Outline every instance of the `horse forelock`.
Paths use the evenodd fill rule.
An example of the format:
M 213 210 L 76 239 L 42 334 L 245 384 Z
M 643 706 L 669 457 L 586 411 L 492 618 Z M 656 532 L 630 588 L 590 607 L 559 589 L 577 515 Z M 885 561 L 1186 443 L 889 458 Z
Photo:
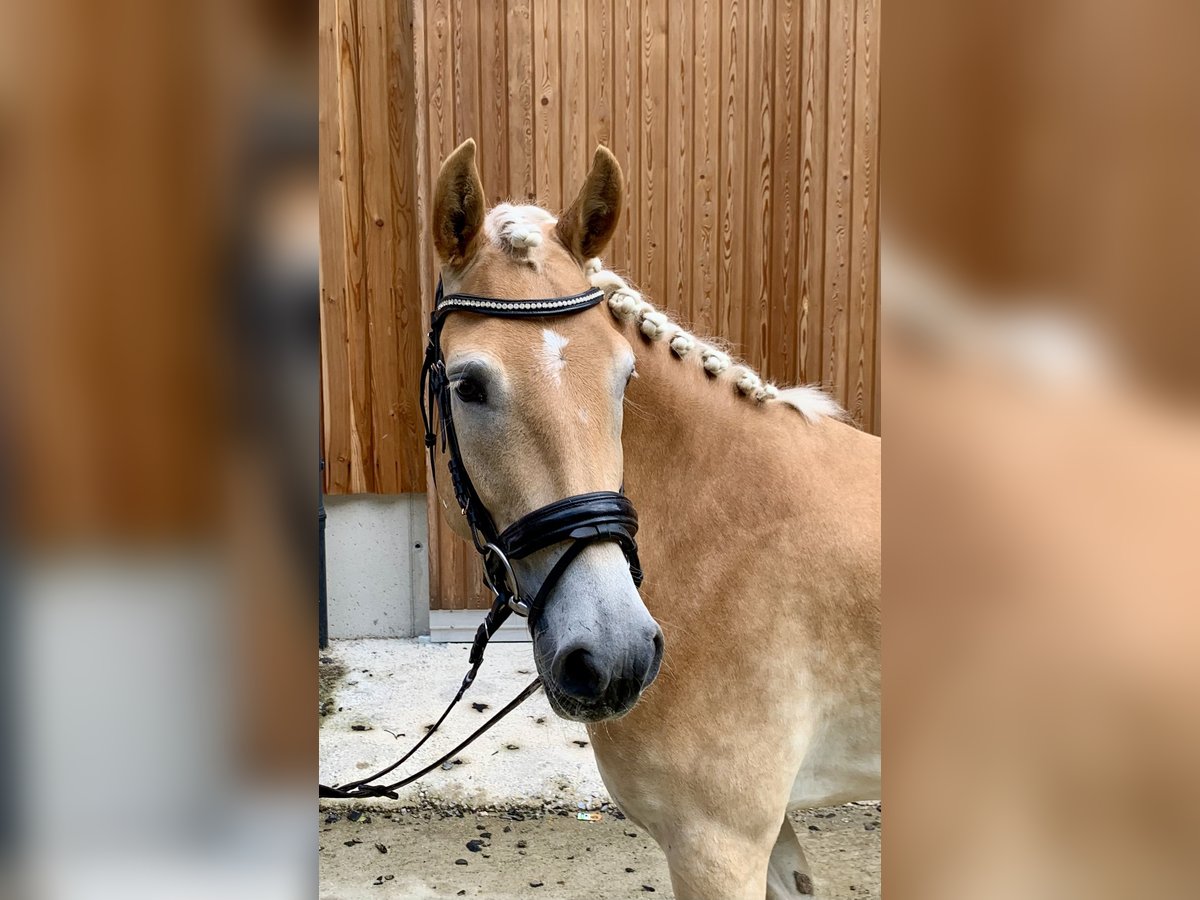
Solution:
M 540 256 L 545 240 L 543 225 L 553 225 L 557 219 L 546 210 L 534 205 L 517 205 L 502 202 L 490 210 L 484 220 L 484 231 L 493 246 L 513 255 L 535 262 Z

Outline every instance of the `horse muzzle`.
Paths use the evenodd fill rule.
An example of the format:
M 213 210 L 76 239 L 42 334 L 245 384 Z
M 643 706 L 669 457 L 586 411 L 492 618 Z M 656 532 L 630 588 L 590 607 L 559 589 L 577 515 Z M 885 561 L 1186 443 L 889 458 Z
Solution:
M 664 643 L 661 629 L 655 626 L 634 640 L 619 641 L 593 640 L 589 634 L 569 640 L 549 653 L 538 652 L 539 659 L 550 659 L 542 674 L 544 689 L 556 714 L 575 721 L 596 722 L 621 717 L 630 711 L 657 676 L 662 662 Z

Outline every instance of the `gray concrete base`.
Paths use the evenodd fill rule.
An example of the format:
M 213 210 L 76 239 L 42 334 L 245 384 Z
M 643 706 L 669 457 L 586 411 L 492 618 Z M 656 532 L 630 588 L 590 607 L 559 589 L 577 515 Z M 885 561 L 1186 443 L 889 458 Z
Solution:
M 408 637 L 429 632 L 428 531 L 425 493 L 412 494 L 328 496 L 324 499 L 327 513 L 326 539 L 329 633 L 331 638 Z
M 484 610 L 461 609 L 457 610 L 435 610 L 429 610 L 429 630 L 430 640 L 437 642 L 471 642 L 486 614 Z M 505 642 L 532 642 L 526 619 L 513 615 L 503 623 L 490 639 L 490 643 Z

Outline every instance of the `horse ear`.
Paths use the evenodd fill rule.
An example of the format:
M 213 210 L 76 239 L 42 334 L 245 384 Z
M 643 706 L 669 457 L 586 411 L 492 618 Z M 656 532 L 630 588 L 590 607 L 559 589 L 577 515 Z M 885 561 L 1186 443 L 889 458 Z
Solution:
M 484 191 L 475 163 L 476 143 L 469 137 L 443 163 L 436 183 L 432 213 L 432 227 L 434 246 L 442 264 L 451 267 L 459 267 L 469 260 L 476 248 L 476 240 L 482 227 L 485 211 Z
M 572 205 L 559 219 L 556 228 L 558 239 L 582 262 L 599 255 L 611 239 L 619 220 L 623 203 L 623 176 L 617 160 L 606 147 L 597 146 L 591 169 L 579 194 Z

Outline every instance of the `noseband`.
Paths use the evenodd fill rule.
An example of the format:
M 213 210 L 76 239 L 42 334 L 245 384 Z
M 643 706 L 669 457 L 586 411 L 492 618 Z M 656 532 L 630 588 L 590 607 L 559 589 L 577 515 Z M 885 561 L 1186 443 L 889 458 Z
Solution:
M 594 307 L 605 297 L 598 287 L 573 296 L 531 300 L 509 300 L 464 294 L 443 294 L 439 279 L 421 379 L 422 407 L 426 446 L 432 453 L 440 438 L 442 450 L 448 453 L 448 470 L 457 503 L 470 528 L 475 548 L 482 558 L 484 579 L 495 599 L 478 631 L 471 651 L 471 664 L 476 667 L 488 640 L 512 612 L 527 618 L 532 633 L 551 593 L 573 560 L 589 545 L 603 541 L 617 542 L 626 557 L 635 585 L 640 586 L 642 577 L 635 537 L 638 526 L 636 510 L 623 492 L 597 491 L 564 498 L 529 512 L 500 532 L 478 494 L 464 465 L 452 413 L 451 385 L 447 375 L 440 341 L 442 329 L 450 314 L 458 312 L 502 318 L 542 318 L 575 314 Z M 570 542 L 533 596 L 522 589 L 510 562 L 563 542 Z

